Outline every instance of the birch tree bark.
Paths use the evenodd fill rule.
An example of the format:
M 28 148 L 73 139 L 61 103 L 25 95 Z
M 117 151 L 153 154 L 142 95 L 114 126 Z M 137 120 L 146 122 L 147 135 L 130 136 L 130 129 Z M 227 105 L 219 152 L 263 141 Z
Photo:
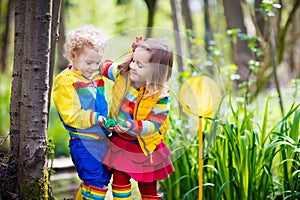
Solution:
M 46 155 L 47 139 L 46 135 L 47 131 L 48 115 L 49 74 L 50 52 L 51 30 L 51 13 L 52 1 L 47 2 L 36 0 L 26 0 L 24 9 L 25 17 L 24 50 L 22 68 L 21 97 L 19 97 L 21 101 L 20 110 L 20 133 L 19 156 L 18 179 L 18 184 L 20 191 L 20 195 L 25 199 L 35 197 L 43 199 L 47 198 L 46 167 Z
M 49 89 L 50 65 L 50 57 L 52 18 L 52 8 L 56 9 L 51 0 L 47 1 L 35 0 L 16 0 L 15 9 L 15 32 L 14 63 L 11 102 L 10 120 L 11 118 L 10 137 L 11 144 L 10 153 L 10 160 L 16 162 L 9 162 L 17 164 L 9 166 L 17 172 L 18 176 L 14 182 L 15 184 L 9 194 L 14 194 L 14 196 L 23 199 L 48 199 L 48 186 L 46 161 L 47 139 L 47 133 L 49 97 Z

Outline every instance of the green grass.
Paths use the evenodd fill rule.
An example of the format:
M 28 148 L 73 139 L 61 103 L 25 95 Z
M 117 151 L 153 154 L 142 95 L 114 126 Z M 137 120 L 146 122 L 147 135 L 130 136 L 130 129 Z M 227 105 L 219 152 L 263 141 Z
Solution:
M 77 190 L 80 184 L 80 180 L 75 176 L 72 178 L 63 178 L 59 180 L 51 181 L 51 185 L 54 197 L 59 200 L 60 199 L 73 199 L 76 193 L 76 188 Z
M 10 99 L 11 79 L 8 74 L 1 74 L 0 83 L 0 131 L 0 145 L 0 152 L 7 152 L 9 149 L 9 138 L 7 138 L 9 131 L 9 127 L 10 119 L 9 115 L 10 111 Z
M 63 126 L 53 102 L 52 100 L 51 103 L 49 117 L 48 132 L 48 136 L 49 140 L 51 137 L 52 141 L 52 142 L 55 146 L 55 157 L 64 156 L 69 156 L 69 150 L 68 146 L 69 142 L 69 135 L 65 128 Z
M 270 103 L 268 99 L 265 100 L 265 105 L 260 105 L 260 110 L 251 108 L 251 105 L 247 105 L 243 102 L 239 103 L 231 100 L 229 96 L 229 104 L 230 112 L 225 116 L 220 116 L 214 121 L 206 120 L 206 125 L 204 128 L 204 134 L 205 152 L 203 172 L 203 195 L 204 199 L 272 199 L 280 198 L 285 199 L 299 199 L 300 195 L 300 156 L 299 132 L 300 104 L 292 104 L 285 116 L 279 117 L 274 114 L 274 102 Z M 176 150 L 182 148 L 184 152 L 174 163 L 175 173 L 171 175 L 169 179 L 162 181 L 161 185 L 165 193 L 166 199 L 196 199 L 198 195 L 198 138 L 195 136 L 192 143 L 188 145 L 184 142 L 177 142 L 177 146 Z M 171 121 L 171 128 L 169 136 L 169 142 L 171 147 L 178 141 L 184 141 L 183 136 L 191 133 L 187 126 L 177 126 L 179 118 L 175 120 Z

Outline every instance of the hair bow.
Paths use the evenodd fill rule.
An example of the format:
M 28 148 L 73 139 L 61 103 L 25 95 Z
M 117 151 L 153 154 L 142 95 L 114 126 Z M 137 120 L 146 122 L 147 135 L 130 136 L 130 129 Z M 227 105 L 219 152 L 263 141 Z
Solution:
M 141 35 L 140 37 L 136 37 L 136 41 L 132 43 L 131 47 L 133 52 L 134 52 L 136 48 L 136 44 L 144 40 L 145 40 L 147 39 L 143 39 Z

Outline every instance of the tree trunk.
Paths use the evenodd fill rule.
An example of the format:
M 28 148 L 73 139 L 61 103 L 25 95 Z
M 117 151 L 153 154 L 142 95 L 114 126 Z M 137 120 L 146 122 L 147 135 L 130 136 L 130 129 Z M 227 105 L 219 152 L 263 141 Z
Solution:
M 266 28 L 264 16 L 262 12 L 261 13 L 260 8 L 262 1 L 263 0 L 255 0 L 255 10 L 254 8 L 255 12 L 255 19 L 259 33 L 258 35 L 260 35 L 264 38 L 266 39 Z
M 53 80 L 53 75 L 55 60 L 56 45 L 59 37 L 59 33 L 58 28 L 60 17 L 60 13 L 62 2 L 64 0 L 54 0 L 52 4 L 52 13 L 51 32 L 51 40 L 50 45 L 51 43 L 50 51 L 49 76 L 49 83 L 50 89 L 49 89 L 51 92 L 51 88 Z M 50 103 L 51 95 L 49 95 L 49 105 Z
M 210 23 L 209 9 L 209 5 L 208 0 L 204 0 L 204 16 L 205 32 L 205 49 L 208 54 L 209 58 L 210 57 L 211 51 L 209 48 L 210 45 L 209 44 L 212 39 L 212 33 Z
M 282 61 L 284 57 L 284 53 L 286 49 L 286 43 L 285 45 L 286 35 L 287 37 L 289 27 L 291 26 L 295 16 L 296 16 L 298 10 L 300 6 L 300 0 L 294 0 L 292 8 L 283 27 L 279 33 L 278 31 L 278 39 L 276 38 L 278 45 L 277 44 L 278 53 L 277 58 L 278 56 L 278 63 L 280 64 Z M 278 30 L 280 30 L 279 28 Z
M 47 184 L 45 180 L 46 178 L 46 153 L 47 141 L 46 136 L 47 132 L 48 112 L 49 74 L 49 55 L 51 36 L 51 10 L 52 2 L 50 1 L 46 3 L 41 1 L 33 0 L 27 0 L 26 3 L 25 14 L 25 31 L 24 35 L 25 49 L 24 56 L 25 62 L 22 69 L 22 89 L 20 113 L 20 123 L 21 127 L 20 132 L 20 137 L 18 181 L 21 196 L 25 199 L 29 197 L 39 197 L 43 199 L 47 198 Z
M 292 31 L 291 36 L 292 36 L 290 40 L 292 44 L 291 46 L 289 56 L 290 54 L 289 62 L 290 70 L 292 77 L 292 78 L 297 79 L 295 78 L 300 78 L 300 15 L 296 15 L 292 26 Z
M 147 38 L 151 37 L 152 33 L 152 28 L 154 24 L 154 17 L 155 11 L 157 0 L 145 0 L 148 10 L 148 16 L 147 27 L 146 38 Z
M 20 107 L 21 103 L 20 99 L 21 95 L 22 77 L 22 66 L 24 62 L 24 40 L 25 24 L 24 9 L 25 5 L 25 1 L 16 1 L 15 6 L 15 31 L 14 54 L 14 64 L 12 75 L 12 85 L 11 90 L 10 109 L 10 157 L 9 161 L 5 170 L 14 174 L 18 173 L 19 154 L 20 134 L 21 127 L 20 126 Z M 1 194 L 4 199 L 16 199 L 19 193 L 18 186 L 18 177 L 14 176 L 1 174 L 1 176 L 4 180 L 4 187 L 1 188 Z
M 63 55 L 64 53 L 64 47 L 63 47 L 65 43 L 66 39 L 65 32 L 65 4 L 63 1 L 61 4 L 60 14 L 59 27 L 59 34 L 57 46 L 57 52 L 58 58 L 57 71 L 60 72 L 66 68 L 69 62 Z
M 182 50 L 182 48 L 180 34 L 181 30 L 180 32 L 179 23 L 182 21 L 180 20 L 179 19 L 180 14 L 178 6 L 179 7 L 177 0 L 170 0 L 171 7 L 172 13 L 172 18 L 174 30 L 174 35 L 176 46 L 176 57 L 178 66 L 178 70 L 179 72 L 183 71 Z
M 36 0 L 16 0 L 15 39 L 15 51 L 13 77 L 11 104 L 11 126 L 10 130 L 11 138 L 11 158 L 18 161 L 18 185 L 15 185 L 14 189 L 18 194 L 21 199 L 47 199 L 48 191 L 46 160 L 46 153 L 47 141 L 46 137 L 47 131 L 48 113 L 49 75 L 50 52 L 51 32 L 51 11 L 52 1 L 45 2 Z
M 189 53 L 189 57 L 192 59 L 194 59 L 193 50 L 192 45 L 191 38 L 194 38 L 193 22 L 192 21 L 191 13 L 189 5 L 189 0 L 182 0 L 181 2 L 182 14 L 184 19 L 186 31 L 188 37 L 186 37 L 187 41 L 188 51 Z
M 238 38 L 237 42 L 236 44 L 232 44 L 232 52 L 234 63 L 238 66 L 238 70 L 237 72 L 240 76 L 240 80 L 238 81 L 242 82 L 247 81 L 250 74 L 250 71 L 248 67 L 248 62 L 251 58 L 251 52 L 249 48 L 248 47 L 247 41 L 243 41 Z M 224 8 L 225 15 L 227 23 L 227 29 L 235 29 L 237 28 L 241 30 L 241 33 L 247 33 L 244 23 L 244 19 L 241 5 L 240 0 L 223 0 Z
M 15 28 L 14 51 L 14 64 L 12 76 L 12 81 L 10 105 L 10 148 L 11 158 L 14 160 L 19 160 L 20 125 L 20 110 L 21 98 L 20 100 L 22 89 L 21 91 L 22 83 L 22 67 L 24 63 L 24 42 L 25 22 L 24 11 L 25 5 L 25 1 L 16 1 L 15 6 Z
M 182 15 L 183 15 L 186 28 L 187 29 L 194 31 L 193 30 L 193 24 L 191 16 L 191 13 L 189 5 L 189 0 L 183 0 L 181 1 Z

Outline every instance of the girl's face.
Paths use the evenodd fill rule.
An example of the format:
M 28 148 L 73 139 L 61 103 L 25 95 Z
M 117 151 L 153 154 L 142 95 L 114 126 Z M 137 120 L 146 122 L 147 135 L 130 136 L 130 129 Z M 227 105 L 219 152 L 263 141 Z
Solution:
M 149 82 L 150 79 L 151 81 L 152 74 L 153 72 L 151 66 L 149 62 L 151 57 L 151 53 L 148 51 L 142 48 L 140 48 L 138 47 L 133 54 L 133 59 L 129 66 L 130 68 L 130 80 L 134 82 L 136 87 L 139 87 Z
M 75 69 L 81 71 L 85 77 L 89 78 L 96 72 L 97 72 L 99 65 L 101 61 L 101 57 L 97 51 L 91 48 L 87 47 L 83 47 L 82 49 L 76 52 L 74 52 L 73 57 L 73 65 Z

